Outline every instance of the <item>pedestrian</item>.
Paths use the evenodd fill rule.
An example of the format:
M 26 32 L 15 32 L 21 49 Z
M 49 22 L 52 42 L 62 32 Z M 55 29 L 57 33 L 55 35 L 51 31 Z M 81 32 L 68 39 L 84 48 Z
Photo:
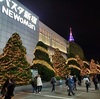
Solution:
M 96 75 L 94 75 L 92 80 L 94 84 L 95 88 L 95 90 L 99 90 L 98 85 L 98 80 Z
M 69 91 L 68 82 L 68 74 L 65 78 L 65 83 L 67 90 L 68 91 Z
M 51 85 L 52 83 L 52 88 L 51 92 L 54 92 L 55 90 L 55 86 L 57 82 L 55 76 L 53 76 L 50 81 Z
M 37 89 L 38 93 L 41 93 L 42 87 L 43 85 L 42 80 L 39 74 L 38 73 L 37 80 Z
M 90 84 L 90 81 L 88 77 L 86 76 L 84 79 L 84 80 L 86 87 L 86 91 L 88 92 Z
M 77 79 L 76 75 L 73 76 L 74 84 L 74 90 L 77 90 L 76 84 L 77 86 L 76 82 L 77 84 Z
M 5 95 L 7 90 L 7 87 L 9 83 L 9 79 L 8 77 L 2 87 L 1 91 L 2 99 Z
M 37 93 L 37 76 L 36 76 L 31 80 L 31 84 L 33 89 L 33 93 Z
M 81 86 L 82 84 L 82 77 L 80 76 L 78 76 L 78 85 Z
M 5 95 L 5 98 L 3 99 L 12 99 L 14 95 L 15 84 L 13 78 L 11 78 L 10 80 L 9 78 L 9 83 L 7 87 L 7 91 Z
M 71 75 L 70 75 L 68 77 L 68 88 L 69 88 L 68 92 L 68 96 L 71 96 L 71 92 L 73 96 L 74 95 L 76 94 L 73 92 L 74 84 L 73 76 Z
M 68 74 L 65 78 L 65 85 L 68 86 Z

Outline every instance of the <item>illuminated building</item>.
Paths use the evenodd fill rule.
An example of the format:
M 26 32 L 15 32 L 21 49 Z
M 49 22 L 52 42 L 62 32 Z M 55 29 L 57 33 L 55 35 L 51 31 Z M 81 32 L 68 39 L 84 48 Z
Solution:
M 62 53 L 65 58 L 67 53 L 67 48 L 68 42 L 63 38 L 51 29 L 41 22 L 39 21 L 39 17 L 23 5 L 19 2 L 16 0 L 5 0 L 1 2 L 0 3 L 0 55 L 3 51 L 3 47 L 4 48 L 7 42 L 12 35 L 12 34 L 16 32 L 20 35 L 23 45 L 24 46 L 26 47 L 27 55 L 27 59 L 31 64 L 34 57 L 34 53 L 33 52 L 35 48 L 38 41 L 42 41 L 43 42 L 48 46 L 48 50 L 51 55 L 54 53 L 54 48 L 58 48 Z
M 61 51 L 63 56 L 66 58 L 67 58 L 66 55 L 67 54 L 68 42 L 62 37 L 55 32 L 47 26 L 41 22 L 39 20 L 39 41 L 41 41 L 45 43 L 48 47 L 48 50 L 50 54 L 50 56 L 54 54 L 54 49 L 57 48 Z

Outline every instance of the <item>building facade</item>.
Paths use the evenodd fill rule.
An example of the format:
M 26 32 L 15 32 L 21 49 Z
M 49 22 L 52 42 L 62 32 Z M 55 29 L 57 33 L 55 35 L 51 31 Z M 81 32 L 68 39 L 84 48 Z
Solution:
M 66 53 L 67 55 L 68 50 L 67 52 L 68 46 L 68 41 L 67 41 L 59 35 L 54 31 L 47 26 L 43 23 L 39 21 L 39 41 L 41 41 L 45 43 L 48 47 L 48 51 L 50 55 L 50 58 L 54 53 L 54 49 L 57 48 L 61 51 L 63 56 L 66 58 L 67 58 Z
M 3 47 L 4 48 L 8 40 L 12 35 L 12 34 L 16 32 L 20 35 L 23 45 L 24 46 L 26 47 L 28 61 L 31 62 L 34 56 L 33 53 L 34 48 L 35 48 L 38 41 L 39 35 L 39 17 L 32 12 L 19 2 L 16 0 L 2 0 L 4 1 L 0 2 L 0 55 L 3 51 Z
M 51 56 L 54 52 L 54 49 L 57 48 L 61 51 L 64 56 L 66 57 L 65 54 L 67 54 L 67 48 L 68 42 L 63 38 L 51 29 L 41 22 L 39 21 L 39 17 L 23 5 L 19 2 L 16 0 L 2 0 L 4 1 L 0 2 L 0 55 L 3 51 L 3 47 L 4 48 L 7 42 L 12 35 L 12 34 L 16 32 L 16 34 L 17 32 L 20 36 L 24 47 L 25 45 L 27 53 L 27 59 L 31 64 L 34 57 L 34 56 L 33 52 L 35 48 L 38 41 L 42 41 L 43 42 L 48 46 L 48 50 Z

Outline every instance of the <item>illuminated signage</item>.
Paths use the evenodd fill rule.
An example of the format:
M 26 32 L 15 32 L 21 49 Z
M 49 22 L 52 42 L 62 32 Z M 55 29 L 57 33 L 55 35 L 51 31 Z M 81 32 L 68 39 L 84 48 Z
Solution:
M 15 20 L 19 22 L 24 25 L 25 25 L 31 29 L 33 29 L 35 31 L 36 30 L 37 18 L 23 8 L 16 3 L 12 0 L 5 0 L 6 4 L 7 5 L 2 5 L 2 13 L 6 14 L 6 15 Z

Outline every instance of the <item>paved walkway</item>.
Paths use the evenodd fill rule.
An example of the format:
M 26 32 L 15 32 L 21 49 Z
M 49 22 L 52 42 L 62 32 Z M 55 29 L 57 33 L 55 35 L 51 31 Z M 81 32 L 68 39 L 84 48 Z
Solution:
M 90 89 L 89 87 L 89 92 L 87 93 L 84 84 L 83 86 L 79 86 L 77 87 L 77 91 L 75 91 L 75 96 L 68 96 L 67 93 L 68 95 L 67 89 L 65 85 L 59 85 L 61 86 L 56 86 L 56 91 L 55 92 L 51 92 L 51 87 L 46 87 L 42 89 L 42 93 L 40 94 L 33 94 L 31 89 L 29 92 L 20 92 L 15 94 L 14 99 L 34 99 L 32 98 L 39 99 L 52 99 L 50 98 L 55 99 L 100 99 L 100 91 L 98 90 L 99 91 L 95 91 L 93 86 L 92 85 Z
M 14 99 L 34 99 L 32 98 L 39 99 L 52 99 L 50 98 L 55 99 L 100 99 L 100 90 L 96 91 L 94 89 L 94 85 L 92 84 L 90 89 L 89 87 L 89 91 L 87 94 L 85 86 L 83 83 L 82 86 L 77 86 L 77 91 L 75 91 L 75 96 L 68 96 L 67 93 L 68 95 L 67 88 L 65 85 L 66 84 L 62 84 L 64 85 L 56 86 L 56 91 L 55 92 L 51 92 L 51 86 L 43 87 L 42 92 L 41 94 L 34 94 L 32 93 L 32 89 L 29 88 L 28 90 L 24 90 L 20 91 L 17 90 L 17 91 L 14 96 Z M 29 87 L 28 85 L 27 87 Z

